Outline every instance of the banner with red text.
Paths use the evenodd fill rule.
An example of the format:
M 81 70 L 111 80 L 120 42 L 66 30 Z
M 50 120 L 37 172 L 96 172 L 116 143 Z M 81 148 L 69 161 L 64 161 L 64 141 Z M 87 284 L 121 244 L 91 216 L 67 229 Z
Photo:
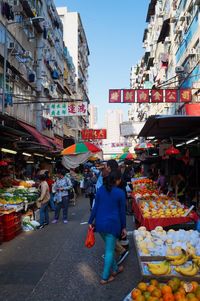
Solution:
M 82 139 L 85 140 L 106 139 L 107 137 L 107 130 L 105 129 L 84 129 L 81 131 Z

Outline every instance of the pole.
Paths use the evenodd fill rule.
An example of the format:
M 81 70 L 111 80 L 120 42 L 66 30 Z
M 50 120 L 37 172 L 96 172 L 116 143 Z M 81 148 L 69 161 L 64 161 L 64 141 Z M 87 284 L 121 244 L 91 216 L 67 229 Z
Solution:
M 5 104 L 6 88 L 6 79 L 7 63 L 7 53 L 8 55 L 7 50 L 8 52 L 7 47 L 8 47 L 7 42 L 7 24 L 5 25 L 4 42 L 4 60 L 3 77 L 3 84 L 2 101 L 2 115 L 6 114 L 5 113 Z M 4 125 L 4 119 L 2 122 L 2 125 Z

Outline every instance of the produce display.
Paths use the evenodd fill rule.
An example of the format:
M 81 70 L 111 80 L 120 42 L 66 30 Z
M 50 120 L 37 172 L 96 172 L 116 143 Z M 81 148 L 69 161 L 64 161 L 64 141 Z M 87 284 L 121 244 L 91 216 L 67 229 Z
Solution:
M 181 281 L 176 277 L 174 277 L 166 283 L 162 283 L 153 278 L 149 283 L 144 282 L 140 282 L 123 301 L 200 301 L 200 285 L 195 281 L 187 282 Z
M 181 229 L 177 231 L 171 229 L 167 231 L 163 230 L 163 227 L 159 226 L 155 228 L 155 229 L 151 231 L 147 231 L 145 227 L 143 226 L 134 231 L 135 240 L 136 240 L 139 253 L 140 256 L 162 256 L 181 255 L 183 250 L 189 253 L 187 254 L 200 256 L 200 232 L 193 230 L 188 231 Z

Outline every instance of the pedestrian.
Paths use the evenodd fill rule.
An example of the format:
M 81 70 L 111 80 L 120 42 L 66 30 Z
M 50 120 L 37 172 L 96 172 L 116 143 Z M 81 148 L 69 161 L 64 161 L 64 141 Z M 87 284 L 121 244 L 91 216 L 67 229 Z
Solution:
M 115 276 L 119 273 L 123 272 L 123 266 L 118 266 L 115 257 L 115 251 L 116 241 L 120 236 L 125 237 L 126 235 L 126 217 L 125 206 L 126 204 L 125 195 L 123 191 L 117 187 L 121 180 L 121 173 L 118 171 L 113 171 L 105 178 L 104 185 L 100 187 L 96 194 L 95 203 L 93 208 L 91 214 L 89 221 L 89 227 L 93 227 L 92 223 L 93 223 L 95 219 L 95 229 L 101 236 L 105 243 L 105 251 L 104 266 L 102 276 L 100 283 L 103 285 L 113 281 Z
M 55 211 L 54 195 L 54 194 L 52 190 L 52 187 L 54 183 L 54 181 L 49 175 L 49 171 L 45 171 L 45 173 L 44 173 L 46 177 L 46 182 L 47 182 L 49 186 L 50 196 L 49 205 L 52 211 Z
M 38 206 L 40 209 L 40 226 L 37 228 L 41 229 L 46 225 L 50 224 L 49 223 L 48 205 L 50 197 L 49 187 L 47 182 L 46 181 L 46 176 L 43 174 L 39 176 L 40 183 L 39 187 L 40 195 L 37 201 Z
M 159 171 L 159 175 L 157 181 L 157 182 L 159 193 L 167 193 L 167 183 L 164 171 L 165 170 L 161 169 Z
M 68 216 L 69 196 L 69 191 L 72 187 L 72 184 L 69 178 L 65 176 L 66 172 L 63 170 L 62 170 L 58 172 L 58 177 L 54 185 L 55 195 L 54 200 L 56 204 L 55 213 L 55 219 L 51 222 L 54 223 L 54 224 L 58 222 L 61 208 L 63 208 L 63 221 L 65 224 L 68 223 Z
M 94 173 L 89 170 L 89 168 L 85 168 L 84 173 L 84 183 L 85 195 L 88 199 L 89 197 L 90 205 L 90 210 L 92 210 L 93 203 L 95 195 L 96 189 L 95 191 L 95 186 L 97 179 Z

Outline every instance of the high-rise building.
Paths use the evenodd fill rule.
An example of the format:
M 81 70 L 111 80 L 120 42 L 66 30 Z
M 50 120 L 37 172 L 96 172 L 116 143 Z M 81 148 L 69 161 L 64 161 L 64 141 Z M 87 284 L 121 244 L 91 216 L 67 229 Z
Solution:
M 98 107 L 94 105 L 90 104 L 89 109 L 90 114 L 89 119 L 89 128 L 94 129 L 92 128 L 97 128 L 98 116 Z
M 105 126 L 107 130 L 107 141 L 110 142 L 120 143 L 121 142 L 124 140 L 120 135 L 120 123 L 124 122 L 123 121 L 123 111 L 121 110 L 116 109 L 112 110 L 107 110 L 105 116 Z

